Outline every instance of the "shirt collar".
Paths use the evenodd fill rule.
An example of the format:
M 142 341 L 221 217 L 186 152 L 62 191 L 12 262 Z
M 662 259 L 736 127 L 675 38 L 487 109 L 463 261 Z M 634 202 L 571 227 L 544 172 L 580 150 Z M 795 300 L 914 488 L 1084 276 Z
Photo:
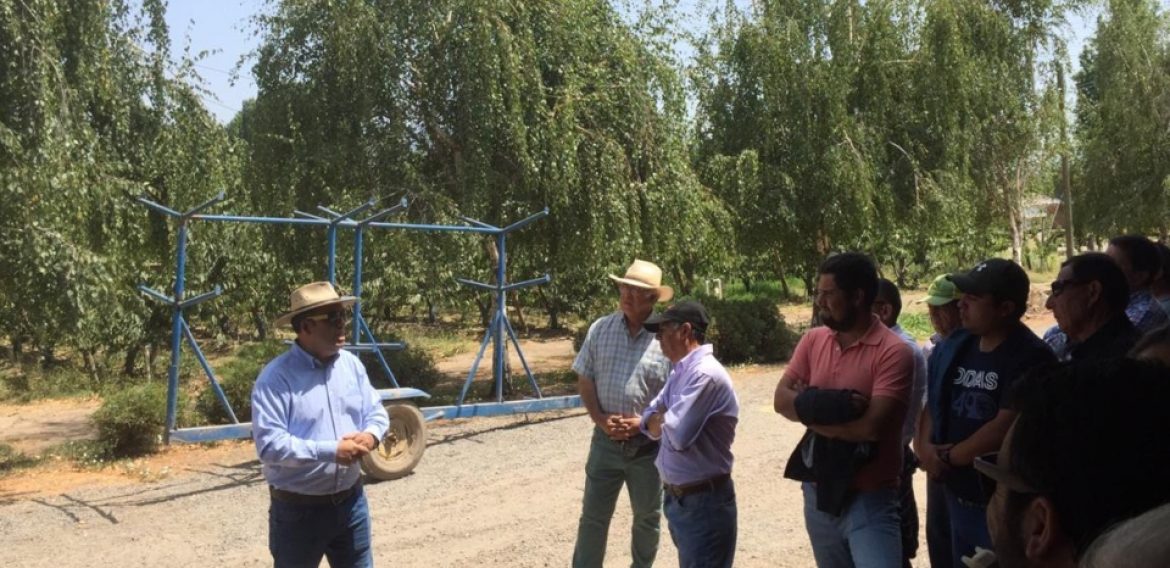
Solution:
M 713 346 L 710 343 L 701 345 L 689 353 L 674 366 L 676 372 L 684 372 L 697 365 L 702 359 L 713 354 Z
M 313 355 L 303 348 L 295 339 L 292 344 L 291 351 L 296 360 L 306 366 L 313 368 L 324 368 L 332 365 L 339 358 L 340 353 L 326 360 L 322 360 Z
M 856 344 L 877 345 L 880 343 L 882 331 L 888 329 L 879 319 L 876 314 L 870 314 L 871 318 L 871 322 L 869 327 L 865 333 L 859 338 Z M 831 332 L 835 337 L 840 333 L 834 330 Z

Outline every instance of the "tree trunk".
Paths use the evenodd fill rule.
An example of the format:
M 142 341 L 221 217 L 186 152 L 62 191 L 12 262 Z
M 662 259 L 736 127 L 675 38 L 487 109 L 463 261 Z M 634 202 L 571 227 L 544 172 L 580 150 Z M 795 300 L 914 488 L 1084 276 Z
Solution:
M 256 331 L 257 339 L 263 341 L 267 339 L 268 333 L 267 323 L 259 308 L 252 308 L 251 313 Z
M 127 377 L 135 376 L 135 362 L 143 347 L 141 343 L 135 343 L 129 347 L 126 352 L 122 370 L 122 374 Z
M 41 348 L 42 368 L 47 370 L 56 365 L 58 361 L 55 359 L 53 347 L 52 345 L 43 345 Z
M 96 383 L 98 379 L 98 372 L 93 352 L 92 350 L 86 349 L 81 351 L 84 368 L 90 379 Z
M 1023 265 L 1022 252 L 1022 228 L 1018 217 L 1014 211 L 1010 211 L 1009 216 L 1011 235 L 1011 249 L 1013 260 L 1018 264 Z

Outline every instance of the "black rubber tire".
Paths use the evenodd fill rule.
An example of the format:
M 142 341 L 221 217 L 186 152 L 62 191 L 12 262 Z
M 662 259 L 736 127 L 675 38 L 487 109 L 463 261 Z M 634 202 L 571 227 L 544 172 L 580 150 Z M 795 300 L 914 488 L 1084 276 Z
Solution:
M 414 404 L 403 401 L 386 402 L 386 408 L 390 418 L 390 427 L 377 449 L 362 458 L 362 469 L 367 475 L 380 480 L 392 480 L 410 474 L 421 460 L 425 452 L 427 441 L 427 429 L 426 422 L 422 414 Z

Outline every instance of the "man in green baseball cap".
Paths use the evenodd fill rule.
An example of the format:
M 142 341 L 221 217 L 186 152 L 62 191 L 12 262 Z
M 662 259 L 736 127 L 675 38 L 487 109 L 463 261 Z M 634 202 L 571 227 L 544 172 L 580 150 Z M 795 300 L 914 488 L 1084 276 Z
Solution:
M 923 348 L 929 366 L 930 354 L 934 347 L 945 339 L 961 326 L 958 304 L 961 294 L 955 284 L 944 274 L 935 278 L 930 285 L 926 296 L 918 301 L 927 304 L 931 324 L 935 332 Z M 953 562 L 951 550 L 951 532 L 942 481 L 927 478 L 927 510 L 926 527 L 928 552 L 932 566 L 947 566 Z M 917 435 L 923 438 L 915 440 L 914 449 L 917 454 L 925 451 L 929 436 L 929 431 L 922 437 L 922 428 L 916 428 Z

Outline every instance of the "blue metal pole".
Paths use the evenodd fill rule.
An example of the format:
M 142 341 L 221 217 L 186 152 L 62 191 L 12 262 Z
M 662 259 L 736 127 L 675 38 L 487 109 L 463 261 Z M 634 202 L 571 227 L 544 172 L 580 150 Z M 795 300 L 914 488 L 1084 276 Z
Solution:
M 185 270 L 188 226 L 185 218 L 179 220 L 178 227 L 178 240 L 176 264 L 176 278 L 174 286 L 174 302 L 172 310 L 171 363 L 168 369 L 168 390 L 166 424 L 166 430 L 164 434 L 164 443 L 169 443 L 170 434 L 176 427 L 176 415 L 179 384 L 179 369 L 181 353 L 181 343 L 182 329 L 185 324 L 184 318 L 180 304 L 183 298 L 185 289 Z
M 328 243 L 327 260 L 327 280 L 332 284 L 336 285 L 335 272 L 336 242 L 337 223 L 331 223 L 327 232 Z
M 240 423 L 234 412 L 234 411 L 214 373 L 205 357 L 188 325 L 183 321 L 182 329 L 187 340 L 194 354 L 204 370 L 209 380 L 214 393 L 221 405 L 234 425 Z
M 362 317 L 361 306 L 363 254 L 364 226 L 359 224 L 356 229 L 354 235 L 354 269 L 352 289 L 352 295 L 358 299 L 353 308 L 353 343 L 357 344 L 362 342 L 362 338 L 360 322 Z M 377 343 L 371 334 L 370 343 Z
M 506 275 L 506 234 L 501 232 L 496 235 L 496 240 L 498 255 L 497 274 L 496 278 L 497 294 L 498 319 L 493 334 L 495 367 L 497 371 L 495 376 L 497 388 L 497 402 L 502 402 L 504 394 L 503 389 L 504 376 L 506 372 L 506 343 L 504 339 L 504 323 L 507 319 L 506 308 L 506 292 L 504 288 Z
M 488 344 L 492 337 L 495 326 L 496 316 L 494 315 L 478 351 L 470 371 L 455 405 L 462 405 L 477 372 L 484 353 Z
M 389 379 L 394 388 L 401 388 L 386 359 L 381 347 L 377 343 L 376 339 L 363 318 L 358 318 L 357 321 L 370 339 L 370 343 L 374 345 L 372 350 Z
M 542 394 L 534 376 L 519 345 L 515 331 L 508 320 L 504 320 L 504 324 L 509 335 L 515 347 L 520 360 L 532 387 L 536 398 L 542 398 Z

